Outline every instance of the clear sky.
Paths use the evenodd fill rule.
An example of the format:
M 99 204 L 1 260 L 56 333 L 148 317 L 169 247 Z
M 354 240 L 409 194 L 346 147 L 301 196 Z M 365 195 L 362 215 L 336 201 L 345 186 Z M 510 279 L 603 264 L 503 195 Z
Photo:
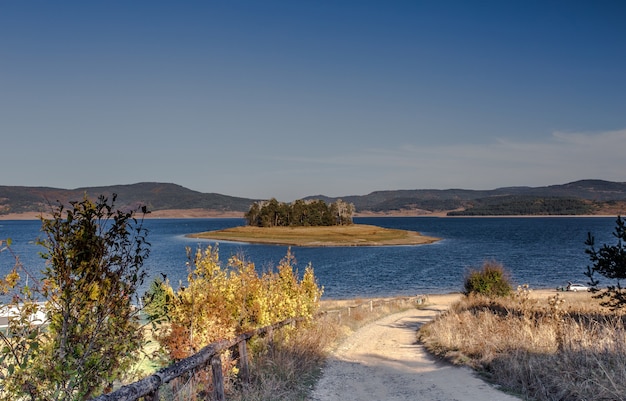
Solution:
M 626 182 L 626 1 L 423 1 L 311 0 L 259 1 L 5 1 L 0 1 L 0 185 L 45 186 L 63 188 L 125 184 L 147 181 L 175 183 L 202 192 L 287 201 L 310 195 L 347 196 L 382 190 L 435 188 L 491 189 L 504 186 L 543 186 L 590 178 Z

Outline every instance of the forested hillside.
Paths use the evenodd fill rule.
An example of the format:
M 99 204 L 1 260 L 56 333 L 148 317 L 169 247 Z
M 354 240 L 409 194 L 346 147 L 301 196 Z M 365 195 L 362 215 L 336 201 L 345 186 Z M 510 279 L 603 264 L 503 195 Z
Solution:
M 552 214 L 563 215 L 598 214 L 611 214 L 626 213 L 626 182 L 614 182 L 599 180 L 582 180 L 566 184 L 541 187 L 509 187 L 490 190 L 474 190 L 456 189 L 438 190 L 434 189 L 378 191 L 362 196 L 348 196 L 340 197 L 343 201 L 354 204 L 358 214 L 367 211 L 384 214 L 406 212 L 414 214 L 424 214 L 445 212 L 451 215 L 544 215 Z M 340 198 L 314 196 L 307 199 L 317 198 L 332 202 Z
M 122 209 L 145 205 L 151 211 L 157 211 L 179 209 L 201 209 L 222 212 L 246 212 L 255 199 L 240 198 L 214 193 L 203 193 L 191 190 L 175 184 L 163 183 L 137 183 L 139 184 L 99 187 L 79 188 L 70 190 L 41 187 L 22 187 L 0 186 L 0 214 L 34 212 L 44 212 L 49 210 L 49 204 L 64 203 L 75 200 L 80 200 L 86 194 L 90 197 L 95 198 L 101 194 L 108 196 L 114 193 L 118 194 L 117 207 Z
M 434 213 L 456 215 L 537 215 L 626 214 L 626 183 L 597 180 L 583 180 L 565 184 L 540 187 L 510 187 L 486 190 L 448 189 L 444 190 L 428 189 L 376 191 L 366 195 L 334 197 L 319 195 L 303 198 L 309 200 L 318 199 L 330 204 L 339 200 L 355 206 L 355 215 L 368 213 L 383 214 L 426 215 Z M 237 213 L 243 216 L 258 199 L 241 198 L 215 193 L 202 193 L 171 183 L 137 183 L 139 184 L 66 189 L 39 187 L 0 186 L 0 216 L 11 213 L 44 212 L 49 210 L 49 204 L 79 200 L 86 194 L 94 198 L 101 194 L 107 195 L 118 193 L 118 208 L 129 208 L 145 204 L 152 212 L 179 210 L 198 210 L 219 213 Z

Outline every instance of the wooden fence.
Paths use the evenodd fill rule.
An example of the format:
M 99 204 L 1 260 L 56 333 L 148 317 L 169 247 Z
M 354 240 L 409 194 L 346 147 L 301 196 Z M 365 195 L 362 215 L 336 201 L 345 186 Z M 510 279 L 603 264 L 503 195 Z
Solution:
M 325 311 L 324 314 L 336 314 L 339 320 L 344 315 L 350 317 L 355 311 L 374 312 L 375 309 L 387 306 L 400 306 L 404 305 L 411 306 L 416 306 L 425 305 L 428 301 L 428 295 L 418 295 L 416 296 L 399 297 L 391 298 L 386 298 L 374 300 L 371 300 L 353 305 L 345 306 L 335 309 Z
M 128 385 L 124 386 L 113 392 L 94 398 L 90 401 L 134 401 L 142 398 L 146 401 L 157 401 L 159 397 L 159 390 L 161 386 L 185 374 L 196 371 L 211 365 L 213 377 L 214 399 L 218 401 L 225 401 L 224 386 L 221 358 L 221 353 L 231 348 L 238 347 L 239 355 L 239 374 L 241 379 L 245 381 L 249 380 L 249 373 L 247 351 L 247 341 L 254 336 L 272 335 L 273 331 L 287 325 L 294 324 L 304 318 L 291 318 L 275 324 L 244 333 L 230 340 L 222 340 L 208 345 L 195 354 L 171 365 L 150 376 Z
M 165 368 L 150 376 L 128 385 L 122 387 L 116 391 L 93 398 L 91 401 L 136 401 L 143 397 L 144 401 L 159 401 L 159 390 L 161 386 L 183 375 L 211 366 L 213 378 L 214 399 L 218 401 L 225 401 L 224 384 L 220 353 L 238 346 L 239 356 L 239 373 L 241 380 L 248 381 L 249 375 L 247 348 L 247 341 L 255 336 L 272 335 L 273 331 L 288 325 L 293 325 L 304 318 L 291 318 L 275 324 L 247 332 L 229 340 L 222 340 L 208 345 L 195 354 Z M 322 314 L 336 314 L 340 320 L 343 313 L 349 316 L 356 309 L 372 312 L 376 309 L 388 305 L 394 305 L 406 304 L 421 305 L 427 302 L 427 296 L 420 295 L 412 297 L 373 300 L 359 304 L 326 311 Z

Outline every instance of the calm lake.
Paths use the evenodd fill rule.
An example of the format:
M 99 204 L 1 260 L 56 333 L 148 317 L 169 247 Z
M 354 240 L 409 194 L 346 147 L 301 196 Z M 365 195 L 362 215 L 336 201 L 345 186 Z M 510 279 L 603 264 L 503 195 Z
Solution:
M 316 248 L 291 247 L 297 261 L 296 267 L 302 272 L 308 263 L 312 264 L 319 284 L 324 286 L 324 298 L 342 298 L 408 295 L 462 291 L 464 274 L 471 268 L 480 267 L 485 260 L 499 261 L 507 268 L 516 284 L 528 284 L 533 288 L 554 288 L 570 281 L 587 282 L 584 274 L 588 261 L 584 243 L 589 231 L 595 236 L 598 244 L 616 244 L 612 234 L 616 218 L 533 217 L 529 218 L 448 218 L 412 217 L 386 218 L 356 218 L 354 222 L 416 231 L 443 239 L 435 244 L 414 246 Z M 185 234 L 213 230 L 242 225 L 243 219 L 155 219 L 146 221 L 152 252 L 146 263 L 151 278 L 165 273 L 175 286 L 180 282 L 185 283 L 187 274 L 185 248 L 212 245 L 216 242 L 185 238 Z M 0 238 L 10 237 L 13 241 L 12 248 L 31 272 L 37 272 L 44 266 L 38 254 L 42 248 L 33 243 L 40 234 L 40 221 L 0 221 Z M 222 262 L 235 254 L 244 256 L 262 270 L 273 268 L 287 252 L 287 246 L 275 246 L 220 242 L 219 247 Z M 13 259 L 5 252 L 0 255 L 0 274 L 5 275 L 13 265 Z M 143 289 L 150 285 L 147 279 Z

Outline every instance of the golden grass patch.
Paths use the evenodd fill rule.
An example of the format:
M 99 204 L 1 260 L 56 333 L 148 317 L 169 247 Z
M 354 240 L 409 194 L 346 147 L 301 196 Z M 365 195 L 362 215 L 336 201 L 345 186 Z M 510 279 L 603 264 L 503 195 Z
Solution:
M 468 365 L 481 371 L 487 378 L 528 399 L 541 400 L 623 400 L 626 389 L 626 319 L 622 313 L 612 313 L 600 307 L 597 300 L 592 298 L 590 293 L 550 292 L 550 296 L 544 298 L 545 292 L 532 293 L 521 289 L 514 297 L 498 298 L 465 297 L 432 322 L 422 327 L 419 333 L 421 340 L 431 352 L 444 357 L 456 363 Z

